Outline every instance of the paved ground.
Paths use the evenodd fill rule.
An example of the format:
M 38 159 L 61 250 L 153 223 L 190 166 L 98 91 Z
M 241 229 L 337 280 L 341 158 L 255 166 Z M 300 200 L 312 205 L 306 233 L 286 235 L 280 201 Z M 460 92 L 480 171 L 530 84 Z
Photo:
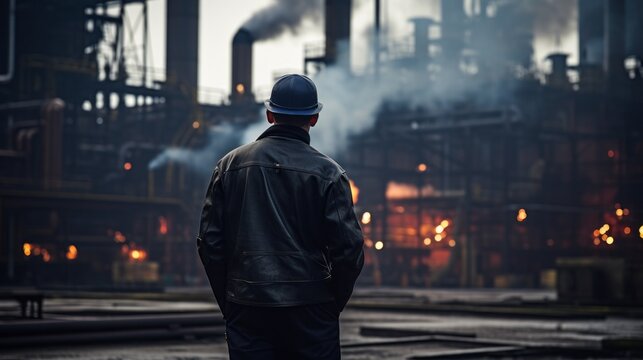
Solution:
M 427 359 L 447 357 L 485 359 L 515 359 L 519 358 L 552 359 L 590 358 L 595 359 L 639 358 L 635 351 L 607 351 L 605 344 L 612 339 L 643 344 L 643 319 L 616 316 L 598 317 L 560 317 L 546 318 L 530 316 L 454 313 L 360 308 L 353 306 L 341 315 L 342 354 L 344 359 Z M 128 341 L 122 339 L 115 343 L 83 345 L 72 342 L 44 347 L 35 342 L 33 347 L 0 350 L 0 360 L 17 359 L 79 359 L 102 360 L 130 359 L 134 360 L 153 359 L 174 360 L 227 359 L 227 351 L 220 327 L 213 326 L 193 335 L 188 331 L 180 337 L 158 341 Z M 111 319 L 117 316 L 133 316 L 175 313 L 211 315 L 217 311 L 216 306 L 207 302 L 185 302 L 124 299 L 71 299 L 48 299 L 45 309 L 45 320 L 27 320 L 33 324 L 59 320 L 75 322 L 93 319 Z M 377 303 L 388 301 L 397 304 L 411 303 L 415 300 L 438 302 L 466 301 L 473 305 L 480 303 L 514 303 L 547 299 L 552 293 L 521 292 L 435 291 L 385 291 L 373 289 L 359 292 L 355 298 L 361 301 L 371 298 Z M 3 301 L 0 305 L 0 327 L 26 323 L 13 317 L 15 305 Z

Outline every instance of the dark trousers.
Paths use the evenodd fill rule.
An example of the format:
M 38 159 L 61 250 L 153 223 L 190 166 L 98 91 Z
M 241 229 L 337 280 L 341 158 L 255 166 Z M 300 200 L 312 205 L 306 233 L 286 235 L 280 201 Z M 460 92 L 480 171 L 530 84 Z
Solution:
M 287 307 L 260 307 L 243 305 L 227 301 L 226 306 L 226 337 L 231 360 L 254 359 L 340 359 L 339 330 L 339 314 L 335 302 Z

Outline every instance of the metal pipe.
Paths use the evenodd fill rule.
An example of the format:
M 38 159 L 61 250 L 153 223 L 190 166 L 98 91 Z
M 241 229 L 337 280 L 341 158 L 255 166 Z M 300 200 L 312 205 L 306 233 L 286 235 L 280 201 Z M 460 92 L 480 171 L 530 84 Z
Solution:
M 6 74 L 0 74 L 0 83 L 4 83 L 8 82 L 12 80 L 14 71 L 15 43 L 15 0 L 9 0 L 9 22 L 8 41 L 9 49 L 8 53 L 7 72 Z

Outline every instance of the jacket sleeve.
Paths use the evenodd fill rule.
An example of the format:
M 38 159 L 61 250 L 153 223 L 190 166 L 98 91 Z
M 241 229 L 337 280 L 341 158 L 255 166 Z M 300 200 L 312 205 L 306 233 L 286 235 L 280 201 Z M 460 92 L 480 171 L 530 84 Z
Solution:
M 214 171 L 207 190 L 201 215 L 199 233 L 197 239 L 197 247 L 200 258 L 203 264 L 212 289 L 216 299 L 222 312 L 225 317 L 225 307 L 226 263 L 225 254 L 223 210 L 223 196 L 220 169 L 217 165 Z
M 338 310 L 342 311 L 351 296 L 355 282 L 362 269 L 364 260 L 363 247 L 363 235 L 357 218 L 354 211 L 349 181 L 346 174 L 342 174 L 337 181 L 332 183 L 326 199 L 325 220 L 325 227 L 327 234 L 329 259 L 331 263 L 331 273 L 333 289 Z

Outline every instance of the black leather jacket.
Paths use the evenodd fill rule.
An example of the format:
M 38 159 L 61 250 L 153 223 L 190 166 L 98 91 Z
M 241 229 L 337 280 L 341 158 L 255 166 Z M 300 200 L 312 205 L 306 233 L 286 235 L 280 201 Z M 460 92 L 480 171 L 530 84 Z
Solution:
M 305 130 L 289 125 L 273 125 L 254 142 L 233 150 L 218 162 L 208 188 L 203 208 L 197 247 L 216 298 L 225 316 L 225 305 L 227 301 L 243 304 L 265 306 L 288 306 L 335 301 L 339 311 L 343 309 L 353 290 L 354 284 L 363 266 L 363 236 L 353 208 L 349 182 L 344 170 L 333 160 L 309 146 L 310 138 Z

